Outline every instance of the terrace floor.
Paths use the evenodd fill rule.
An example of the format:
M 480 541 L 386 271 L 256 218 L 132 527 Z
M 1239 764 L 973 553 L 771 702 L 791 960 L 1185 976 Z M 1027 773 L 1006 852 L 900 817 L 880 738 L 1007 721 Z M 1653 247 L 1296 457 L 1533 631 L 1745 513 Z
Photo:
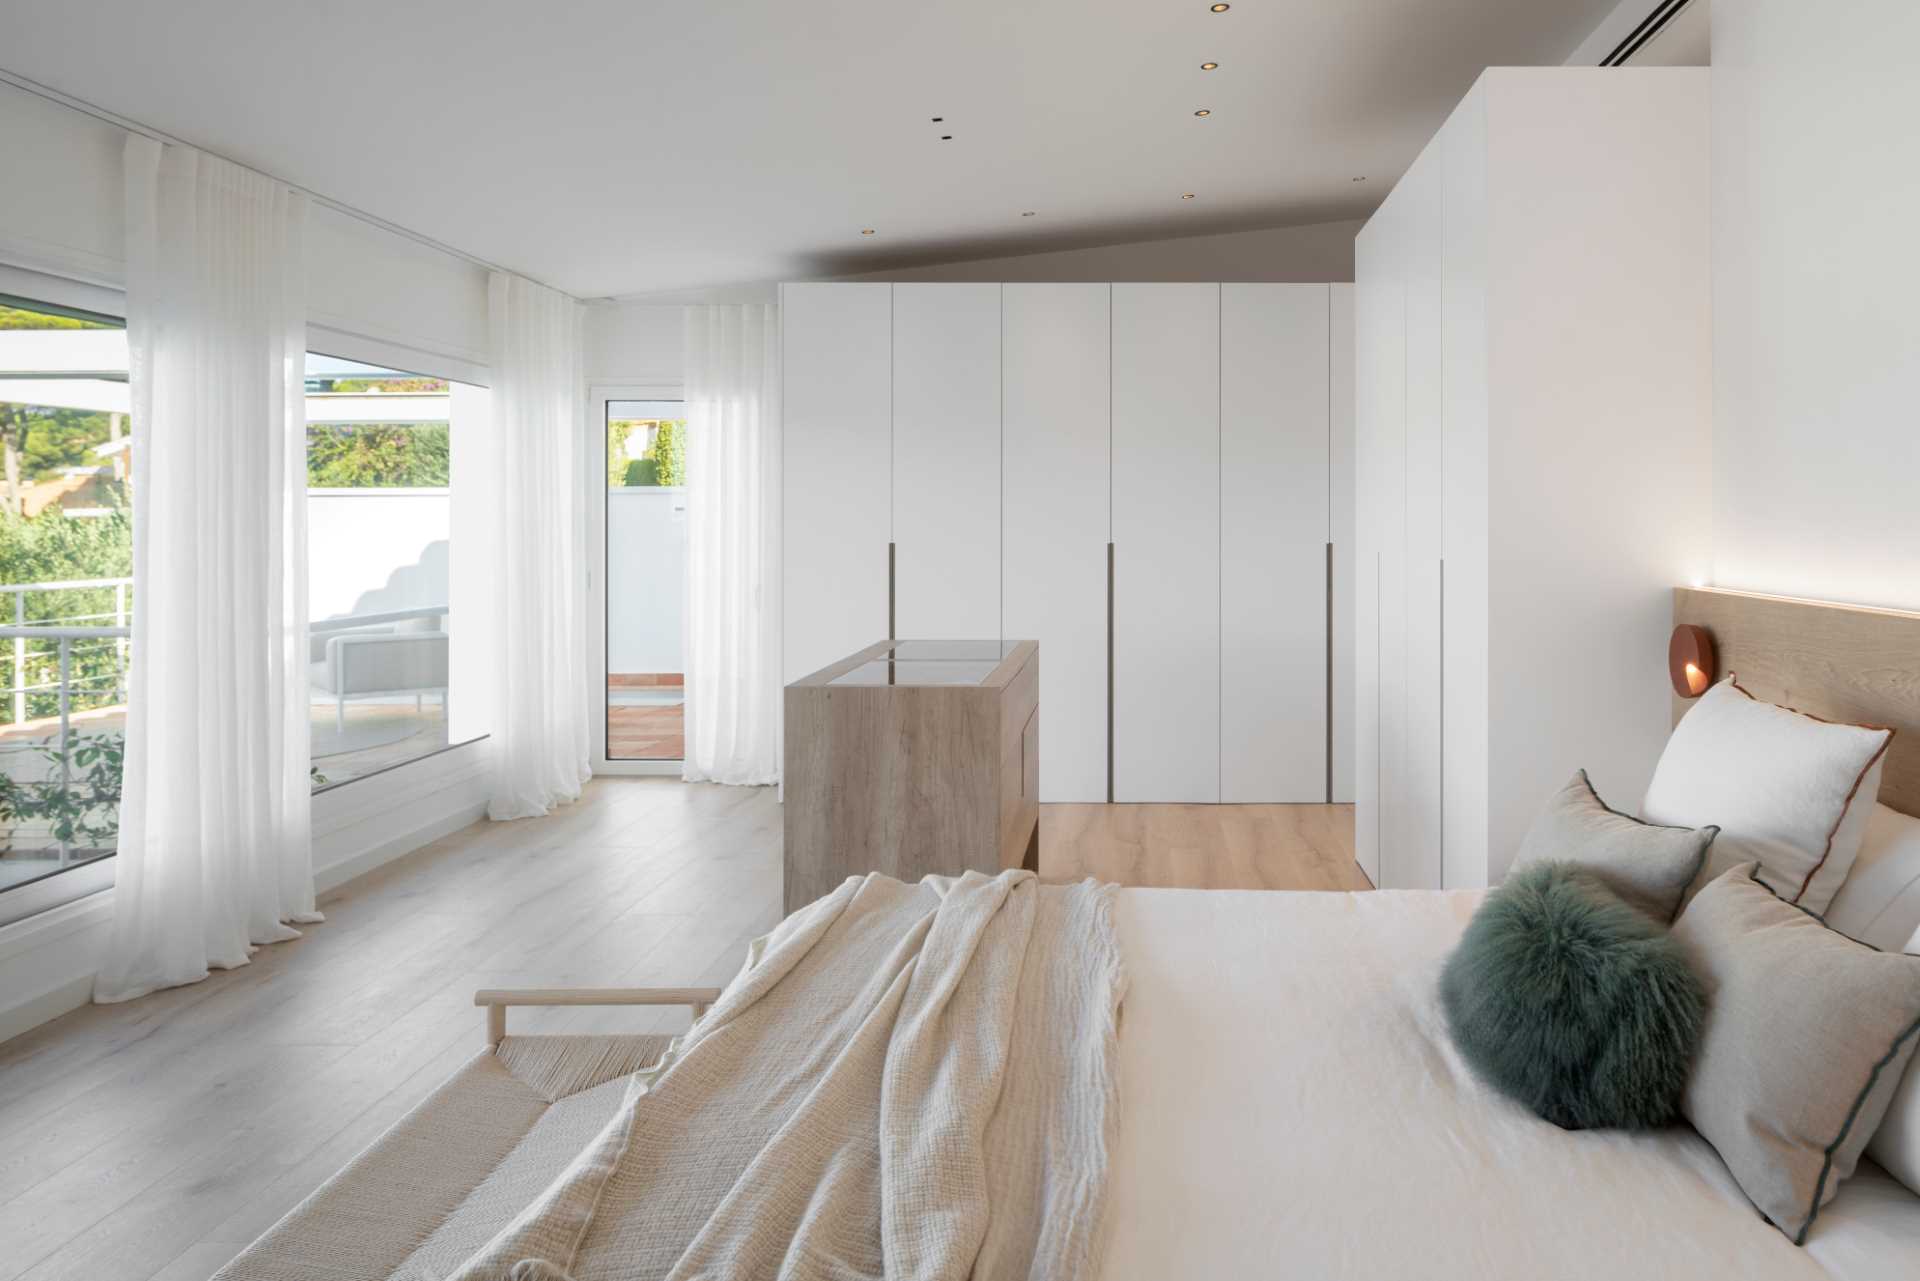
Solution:
M 608 759 L 616 760 L 680 760 L 684 758 L 684 689 L 678 684 L 635 685 L 638 677 L 615 677 L 609 682 L 607 724 Z

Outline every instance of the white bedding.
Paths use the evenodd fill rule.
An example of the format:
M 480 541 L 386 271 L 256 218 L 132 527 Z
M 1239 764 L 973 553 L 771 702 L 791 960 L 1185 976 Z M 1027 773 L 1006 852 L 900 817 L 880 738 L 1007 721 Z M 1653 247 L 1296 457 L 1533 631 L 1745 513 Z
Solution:
M 1117 922 L 1129 983 L 1119 1035 L 1121 1114 L 1109 1202 L 1103 1281 L 1262 1277 L 1579 1278 L 1742 1278 L 1883 1281 L 1920 1277 L 1920 1199 L 1867 1164 L 1821 1215 L 1805 1249 L 1797 1248 L 1755 1212 L 1710 1146 L 1687 1126 L 1649 1135 L 1562 1131 L 1478 1085 L 1451 1047 L 1434 990 L 1440 966 L 1484 892 L 1382 892 L 1353 895 L 1127 889 L 1120 892 Z

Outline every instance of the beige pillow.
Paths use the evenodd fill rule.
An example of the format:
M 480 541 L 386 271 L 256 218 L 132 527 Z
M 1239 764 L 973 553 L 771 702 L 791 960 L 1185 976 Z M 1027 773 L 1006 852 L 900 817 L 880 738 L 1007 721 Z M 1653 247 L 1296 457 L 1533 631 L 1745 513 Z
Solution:
M 1818 1212 L 1850 1174 L 1878 1126 L 1920 1038 L 1920 957 L 1883 953 L 1831 930 L 1807 911 L 1785 902 L 1758 880 L 1751 863 L 1733 869 L 1698 892 L 1671 931 L 1707 987 L 1709 1012 L 1683 1103 L 1683 1113 L 1716 1149 L 1754 1205 L 1797 1244 L 1803 1244 Z
M 1665 927 L 1672 922 L 1687 889 L 1699 871 L 1719 829 L 1661 826 L 1613 811 L 1601 801 L 1584 770 L 1580 771 L 1554 796 L 1528 829 L 1513 864 L 1515 868 L 1539 861 L 1568 861 L 1588 870 L 1624 901 Z
M 1880 764 L 1894 732 L 1888 728 L 1834 723 L 1753 698 L 1730 677 L 1707 691 L 1673 730 L 1642 804 L 1639 816 L 1652 823 L 1693 827 L 1715 824 L 1721 829 L 1698 885 L 1745 861 L 1758 862 L 1760 879 L 1789 901 L 1823 914 L 1854 863 L 1878 790 Z

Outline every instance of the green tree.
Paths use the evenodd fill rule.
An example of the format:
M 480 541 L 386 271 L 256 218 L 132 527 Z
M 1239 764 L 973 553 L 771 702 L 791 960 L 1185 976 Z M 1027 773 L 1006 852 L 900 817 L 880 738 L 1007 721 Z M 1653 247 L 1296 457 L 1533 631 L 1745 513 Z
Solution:
M 8 584 L 130 577 L 132 566 L 131 518 L 128 508 L 120 506 L 100 517 L 69 518 L 55 506 L 29 519 L 10 512 L 0 512 L 0 583 Z M 22 617 L 29 623 L 112 626 L 117 593 L 110 587 L 24 593 L 20 599 Z M 118 646 L 111 640 L 75 643 L 70 652 L 75 711 L 116 703 Z M 58 646 L 56 641 L 28 641 L 23 685 L 43 687 L 28 695 L 27 715 L 32 719 L 58 714 Z M 11 686 L 15 675 L 11 648 L 0 652 L 0 672 Z M 0 598 L 6 609 L 6 622 L 13 623 L 13 599 Z M 130 592 L 120 597 L 131 607 Z
M 352 425 L 312 425 L 307 428 L 308 485 L 315 488 L 440 488 L 449 485 L 449 430 L 446 424 L 356 424 Z
M 685 420 L 663 420 L 658 425 L 649 455 L 655 460 L 658 470 L 658 484 L 665 486 L 680 486 L 685 484 Z
M 120 327 L 112 324 L 70 316 L 48 313 L 4 305 L 0 305 L 0 330 L 67 330 L 110 329 Z
M 609 487 L 621 487 L 632 483 L 627 479 L 633 459 L 627 454 L 627 442 L 630 434 L 643 425 L 637 420 L 613 420 L 608 424 L 607 437 L 607 474 Z

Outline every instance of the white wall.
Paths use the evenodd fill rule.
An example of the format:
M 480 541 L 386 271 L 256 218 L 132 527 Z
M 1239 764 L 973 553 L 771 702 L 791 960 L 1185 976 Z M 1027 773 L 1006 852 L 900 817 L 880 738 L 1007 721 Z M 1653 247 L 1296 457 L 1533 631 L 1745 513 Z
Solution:
M 122 128 L 0 82 L 0 154 L 6 157 L 5 181 L 0 182 L 0 262 L 114 287 L 124 284 Z M 311 324 L 403 348 L 414 355 L 402 367 L 475 378 L 486 359 L 486 273 L 473 263 L 316 203 L 309 225 L 309 307 Z
M 1203 282 L 1214 281 L 1303 283 L 1346 282 L 1353 280 L 1353 243 L 1362 219 L 1211 235 L 1159 239 L 1080 249 L 1034 253 L 864 274 L 845 278 L 857 280 L 988 282 Z
M 1347 282 L 1353 279 L 1353 241 L 1362 219 L 1213 235 L 1140 241 L 1092 248 L 1027 254 L 919 267 L 843 278 L 853 280 L 988 282 Z M 773 302 L 773 286 L 745 286 L 723 290 L 682 292 L 589 303 L 585 325 L 585 370 L 588 383 L 680 384 L 683 374 L 685 306 L 698 303 Z
M 311 620 L 448 603 L 449 496 L 446 489 L 309 490 L 309 611 Z
M 686 489 L 674 487 L 609 489 L 607 493 L 608 572 L 607 665 L 610 672 L 620 674 L 683 673 L 683 612 L 686 583 L 687 545 Z
M 1911 0 L 1853 0 L 1844 10 L 1792 0 L 1719 0 L 1714 12 L 1715 550 L 1713 579 L 1719 586 L 1920 610 L 1920 175 L 1915 138 L 1920 89 L 1912 58 L 1920 43 L 1920 7 Z

